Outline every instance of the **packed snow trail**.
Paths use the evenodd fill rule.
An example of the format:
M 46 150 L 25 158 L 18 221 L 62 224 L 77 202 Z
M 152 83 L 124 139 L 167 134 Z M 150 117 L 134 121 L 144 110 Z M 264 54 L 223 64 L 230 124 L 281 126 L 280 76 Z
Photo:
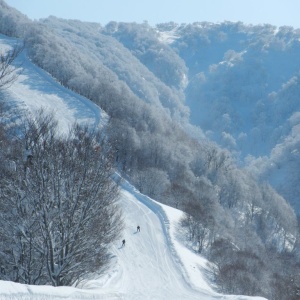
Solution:
M 153 212 L 147 207 L 141 203 L 131 194 L 127 191 L 122 191 L 123 196 L 121 202 L 125 218 L 125 226 L 124 237 L 126 241 L 125 247 L 118 245 L 114 246 L 113 251 L 119 259 L 117 264 L 122 280 L 119 280 L 118 287 L 123 299 L 175 299 L 199 299 L 199 293 L 191 290 L 184 280 L 178 269 L 174 268 L 174 263 L 163 232 L 161 222 Z M 141 226 L 141 231 L 137 233 L 137 225 Z M 202 299 L 212 299 L 206 297 Z
M 0 300 L 30 300 L 35 299 L 44 300 L 65 299 L 69 300 L 73 299 L 134 300 L 181 300 L 190 299 L 213 300 L 217 299 L 236 300 L 264 299 L 259 297 L 233 296 L 226 296 L 215 293 L 200 281 L 199 285 L 190 283 L 187 273 L 187 267 L 180 258 L 181 253 L 176 253 L 169 230 L 171 225 L 166 213 L 159 204 L 136 191 L 130 184 L 123 182 L 120 201 L 124 214 L 125 229 L 123 237 L 113 245 L 112 250 L 114 255 L 112 266 L 105 275 L 88 281 L 82 285 L 81 289 L 69 287 L 34 286 L 24 285 L 0 280 Z M 6 91 L 6 97 L 18 105 L 31 111 L 35 111 L 42 107 L 47 111 L 55 112 L 62 132 L 67 132 L 71 124 L 75 121 L 82 123 L 89 123 L 93 126 L 100 126 L 105 120 L 105 114 L 92 102 L 61 86 L 45 72 L 37 67 L 28 60 L 25 51 L 21 56 L 23 72 L 14 85 Z M 17 40 L 0 36 L 0 49 L 5 46 L 15 44 Z M 123 238 L 127 239 L 125 247 L 121 247 L 121 242 Z M 141 231 L 137 232 L 137 225 L 141 226 Z
M 85 289 L 104 292 L 103 299 L 144 300 L 191 300 L 195 299 L 208 300 L 215 300 L 219 299 L 230 300 L 249 300 L 255 298 L 243 296 L 227 296 L 218 294 L 210 290 L 193 289 L 183 276 L 180 265 L 174 261 L 174 255 L 171 251 L 168 239 L 166 235 L 167 230 L 155 212 L 160 211 L 159 204 L 134 190 L 129 184 L 124 184 L 122 190 L 120 203 L 124 213 L 125 228 L 124 233 L 120 241 L 113 246 L 113 252 L 115 256 L 115 264 L 108 275 L 106 280 L 96 280 L 90 281 L 84 285 Z M 137 232 L 137 225 L 140 225 L 141 231 Z M 126 241 L 125 246 L 122 246 L 123 237 Z M 148 201 L 147 205 L 143 204 Z M 257 300 L 262 298 L 256 297 Z

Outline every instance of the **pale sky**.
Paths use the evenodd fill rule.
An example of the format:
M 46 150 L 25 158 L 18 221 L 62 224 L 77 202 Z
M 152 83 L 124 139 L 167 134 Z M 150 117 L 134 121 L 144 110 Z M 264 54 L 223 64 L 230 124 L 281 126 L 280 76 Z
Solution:
M 141 22 L 146 21 L 151 25 L 173 21 L 177 23 L 189 23 L 206 21 L 210 22 L 237 21 L 241 21 L 246 24 L 271 24 L 279 27 L 285 25 L 300 29 L 300 0 L 150 0 L 42 0 L 4 0 L 7 4 L 15 8 L 32 19 L 46 18 L 50 15 L 66 19 L 75 19 L 96 22 L 105 25 L 110 21 L 143 23 Z

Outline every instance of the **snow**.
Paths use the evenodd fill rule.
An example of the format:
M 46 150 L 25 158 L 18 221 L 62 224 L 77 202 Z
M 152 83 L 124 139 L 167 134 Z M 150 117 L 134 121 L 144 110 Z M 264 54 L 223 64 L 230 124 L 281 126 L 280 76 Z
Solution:
M 99 107 L 89 100 L 71 91 L 66 89 L 58 83 L 47 73 L 43 70 L 37 67 L 27 59 L 26 51 L 23 51 L 16 63 L 22 65 L 22 70 L 18 79 L 8 91 L 10 100 L 16 102 L 22 108 L 33 112 L 41 108 L 55 114 L 60 126 L 62 132 L 68 132 L 70 125 L 76 122 L 83 124 L 90 124 L 94 126 L 101 126 L 106 122 L 107 116 Z M 0 49 L 6 50 L 8 45 L 13 45 L 18 43 L 17 39 L 8 38 L 0 34 Z
M 173 28 L 172 30 L 168 31 L 162 31 L 158 32 L 159 34 L 159 39 L 162 43 L 171 44 L 176 40 L 178 39 L 178 35 L 176 33 L 176 29 L 178 28 Z
M 222 295 L 215 292 L 206 279 L 204 274 L 208 269 L 207 260 L 188 249 L 177 237 L 178 223 L 183 213 L 176 209 L 161 204 L 143 195 L 123 179 L 120 200 L 124 213 L 125 230 L 123 238 L 126 239 L 126 244 L 123 248 L 120 240 L 112 246 L 113 261 L 109 270 L 102 277 L 89 279 L 78 287 L 29 286 L 6 281 L 0 281 L 0 300 L 17 299 L 91 299 L 156 300 L 177 300 L 194 299 L 211 300 L 216 299 L 237 300 L 264 299 L 260 297 L 232 296 Z M 7 96 L 19 106 L 30 111 L 36 111 L 41 107 L 56 114 L 62 132 L 66 132 L 74 121 L 81 123 L 88 123 L 94 126 L 101 126 L 106 120 L 106 114 L 90 101 L 64 88 L 60 85 L 44 71 L 38 68 L 26 58 L 26 52 L 21 55 L 23 72 L 14 85 L 6 90 Z M 11 45 L 17 41 L 0 35 L 0 50 L 7 45 Z M 137 225 L 141 226 L 141 231 L 137 233 Z

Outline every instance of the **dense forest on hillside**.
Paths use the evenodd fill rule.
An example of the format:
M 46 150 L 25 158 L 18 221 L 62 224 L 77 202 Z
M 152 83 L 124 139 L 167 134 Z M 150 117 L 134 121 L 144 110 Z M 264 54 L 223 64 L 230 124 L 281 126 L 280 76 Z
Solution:
M 189 247 L 209 258 L 214 264 L 214 280 L 221 292 L 238 294 L 259 295 L 272 299 L 296 299 L 300 281 L 299 275 L 300 261 L 299 228 L 297 215 L 286 199 L 296 208 L 298 187 L 295 183 L 300 175 L 298 166 L 299 146 L 299 104 L 297 100 L 300 44 L 298 31 L 287 27 L 277 29 L 271 25 L 249 26 L 239 23 L 212 24 L 208 23 L 180 24 L 170 23 L 160 24 L 153 28 L 146 23 L 141 24 L 112 22 L 103 27 L 99 24 L 60 19 L 53 17 L 33 22 L 0 0 L 0 33 L 16 37 L 25 42 L 27 54 L 34 63 L 48 72 L 61 84 L 95 102 L 109 115 L 109 124 L 106 132 L 116 154 L 116 168 L 142 192 L 161 202 L 182 210 L 187 213 L 181 224 L 185 229 Z

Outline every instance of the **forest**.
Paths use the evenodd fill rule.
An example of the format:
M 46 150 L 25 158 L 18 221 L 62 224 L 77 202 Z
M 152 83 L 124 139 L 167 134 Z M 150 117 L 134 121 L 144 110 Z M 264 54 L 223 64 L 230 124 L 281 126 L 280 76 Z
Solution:
M 71 276 L 64 250 L 66 243 L 74 243 L 76 235 L 94 235 L 92 229 L 95 220 L 90 213 L 83 224 L 62 224 L 58 213 L 54 228 L 47 221 L 62 204 L 61 214 L 69 214 L 73 204 L 79 215 L 88 209 L 81 200 L 88 192 L 93 206 L 98 207 L 112 223 L 117 222 L 118 209 L 114 204 L 117 198 L 117 188 L 109 178 L 115 169 L 143 193 L 162 203 L 178 208 L 186 213 L 180 224 L 185 230 L 189 247 L 212 261 L 213 277 L 219 291 L 223 293 L 265 296 L 270 299 L 291 300 L 299 298 L 300 279 L 299 206 L 298 200 L 299 156 L 299 111 L 298 91 L 300 32 L 288 27 L 277 28 L 270 25 L 251 26 L 227 22 L 219 24 L 203 23 L 185 24 L 165 23 L 152 27 L 145 22 L 141 24 L 111 22 L 103 27 L 99 24 L 54 18 L 32 21 L 0 0 L 0 33 L 23 40 L 26 53 L 35 64 L 49 73 L 62 85 L 91 100 L 107 113 L 109 117 L 104 139 L 99 132 L 90 137 L 86 128 L 75 127 L 64 142 L 58 137 L 54 118 L 42 114 L 35 122 L 29 117 L 14 133 L 14 138 L 9 138 L 6 123 L 2 122 L 1 142 L 10 144 L 1 152 L 2 160 L 7 162 L 1 175 L 1 203 L 2 229 L 9 227 L 12 233 L 1 230 L 0 263 L 10 262 L 9 272 L 0 272 L 0 278 L 25 283 L 67 285 L 85 275 L 83 270 L 94 271 L 93 267 L 101 268 L 109 258 L 108 249 L 99 252 L 100 266 L 88 260 Z M 66 172 L 62 192 L 74 195 L 74 203 L 57 202 L 56 188 L 65 168 Z M 28 145 L 27 150 L 34 151 L 35 168 L 20 161 L 22 145 Z M 88 174 L 82 191 L 73 190 L 68 180 L 79 181 L 84 171 Z M 53 239 L 53 245 L 47 243 L 47 248 L 40 252 L 40 241 L 48 235 Z M 44 188 L 55 195 L 45 203 L 40 192 Z M 119 234 L 117 230 L 103 238 L 106 245 Z M 105 164 L 103 180 L 95 182 L 95 176 Z M 40 178 L 55 178 L 46 182 L 50 186 L 39 187 Z M 30 257 L 22 257 L 24 247 L 31 247 Z M 101 208 L 102 204 L 95 201 L 98 196 L 112 211 Z M 57 166 L 52 159 L 58 152 L 62 157 Z M 62 228 L 68 232 L 69 241 L 62 239 Z M 95 141 L 101 145 L 102 153 L 94 151 Z M 14 252 L 6 248 L 11 242 L 18 247 Z M 90 188 L 96 185 L 100 195 L 94 195 Z M 40 228 L 39 235 L 32 235 L 36 225 Z M 21 195 L 31 195 L 23 204 Z M 36 223 L 31 223 L 31 214 L 36 215 Z M 66 157 L 74 157 L 75 166 Z M 77 254 L 77 246 L 72 244 L 72 248 Z M 33 264 L 38 274 L 31 272 Z M 64 266 L 57 268 L 57 260 Z M 78 143 L 85 135 L 84 144 Z M 3 103 L 10 102 L 2 96 Z

